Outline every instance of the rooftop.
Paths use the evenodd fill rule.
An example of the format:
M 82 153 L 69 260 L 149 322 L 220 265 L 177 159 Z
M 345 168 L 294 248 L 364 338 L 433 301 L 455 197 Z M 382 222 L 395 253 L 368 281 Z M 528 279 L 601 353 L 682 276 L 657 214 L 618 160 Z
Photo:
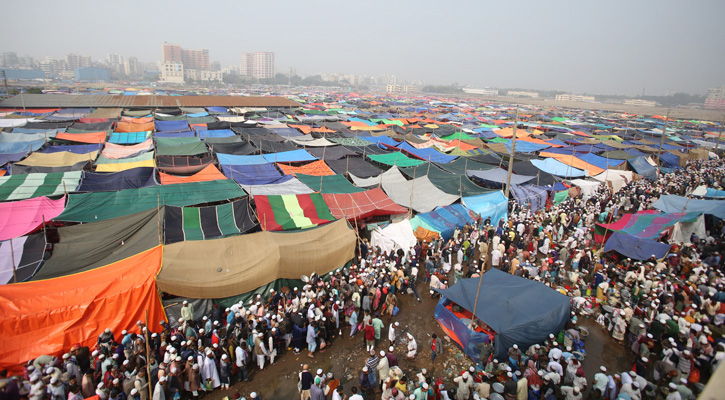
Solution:
M 115 107 L 133 108 L 180 107 L 300 107 L 299 103 L 283 97 L 237 96 L 174 96 L 160 95 L 138 96 L 108 95 L 76 95 L 54 94 L 24 94 L 15 96 L 0 103 L 0 108 L 46 108 L 50 107 L 67 108 L 77 108 L 92 107 L 96 108 Z

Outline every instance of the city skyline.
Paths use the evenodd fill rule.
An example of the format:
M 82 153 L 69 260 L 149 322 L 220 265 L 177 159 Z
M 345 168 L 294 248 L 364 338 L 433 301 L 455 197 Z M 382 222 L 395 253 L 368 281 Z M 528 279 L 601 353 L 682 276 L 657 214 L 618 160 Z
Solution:
M 388 74 L 410 81 L 474 87 L 525 88 L 592 94 L 659 95 L 676 92 L 702 94 L 725 83 L 725 52 L 717 51 L 725 36 L 719 22 L 725 8 L 725 2 L 684 3 L 672 0 L 629 3 L 584 4 L 572 1 L 548 3 L 525 1 L 514 4 L 472 3 L 465 6 L 444 6 L 430 1 L 368 2 L 364 6 L 346 3 L 315 7 L 284 1 L 280 3 L 280 12 L 269 18 L 269 7 L 258 3 L 243 4 L 225 2 L 218 7 L 198 8 L 188 1 L 179 1 L 172 6 L 129 0 L 124 6 L 133 8 L 138 4 L 149 17 L 164 15 L 163 22 L 143 25 L 132 31 L 108 28 L 108 22 L 96 15 L 114 15 L 112 3 L 78 0 L 73 7 L 57 7 L 55 2 L 40 0 L 35 2 L 10 3 L 4 8 L 6 19 L 0 30 L 7 39 L 0 47 L 0 51 L 61 58 L 67 53 L 86 54 L 97 60 L 112 54 L 136 57 L 143 62 L 161 60 L 159 47 L 162 42 L 177 43 L 192 49 L 209 49 L 210 61 L 218 61 L 223 66 L 238 66 L 240 54 L 250 52 L 275 52 L 277 72 L 285 74 L 292 67 L 301 76 L 323 73 L 377 76 Z M 39 15 L 51 9 L 58 20 L 83 20 L 83 24 L 37 24 L 31 34 L 16 34 L 27 28 L 27 15 Z M 50 47 L 46 38 L 51 36 L 60 39 Z M 305 23 L 319 20 L 325 23 Z

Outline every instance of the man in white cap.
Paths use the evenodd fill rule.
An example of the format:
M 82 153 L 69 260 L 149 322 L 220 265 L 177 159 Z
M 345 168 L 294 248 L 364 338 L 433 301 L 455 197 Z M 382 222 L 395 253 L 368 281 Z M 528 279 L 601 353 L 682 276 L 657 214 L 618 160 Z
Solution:
M 417 353 L 417 343 L 412 334 L 411 333 L 407 333 L 408 344 L 407 345 L 407 350 L 408 350 L 406 355 L 408 359 L 414 359 Z
M 190 323 L 191 323 L 195 320 L 194 317 L 194 311 L 193 304 L 189 303 L 186 299 L 182 302 L 182 306 L 180 312 L 181 317 L 186 321 Z
M 629 395 L 632 400 L 641 400 L 640 383 L 634 381 L 630 383 L 623 383 L 620 391 L 620 395 L 623 393 Z
M 597 389 L 603 394 L 605 393 L 609 380 L 608 376 L 606 374 L 607 370 L 605 366 L 600 366 L 600 371 L 594 375 L 594 380 L 592 388 Z
M 582 398 L 582 393 L 581 393 L 579 388 L 578 387 L 566 386 L 561 386 L 561 389 L 560 387 L 561 392 L 564 396 L 565 400 L 581 400 Z
M 165 389 L 166 380 L 166 376 L 161 376 L 156 384 L 154 388 L 152 400 L 166 400 Z
M 396 330 L 399 326 L 399 322 L 393 322 L 395 323 L 391 323 L 389 328 L 388 337 L 391 346 L 395 345 L 396 335 Z
M 201 368 L 201 374 L 203 381 L 202 387 L 206 389 L 206 382 L 211 381 L 211 386 L 213 389 L 218 388 L 221 384 L 218 371 L 217 369 L 212 350 L 206 350 L 205 356 L 203 360 L 203 364 Z
M 65 387 L 57 376 L 53 376 L 50 380 L 50 385 L 48 388 L 48 392 L 51 396 L 51 400 L 66 400 Z
M 471 391 L 474 386 L 474 379 L 470 375 L 468 371 L 465 371 L 462 375 L 457 377 L 453 379 L 453 382 L 457 384 L 456 400 L 468 400 L 471 395 Z
M 379 353 L 380 357 L 377 366 L 376 365 L 377 375 L 382 385 L 382 390 L 385 391 L 390 369 L 388 359 L 386 356 L 385 352 L 381 350 Z
M 668 386 L 662 389 L 667 393 L 666 400 L 684 400 L 684 399 L 681 394 L 678 390 L 677 391 L 678 387 L 674 382 L 670 382 Z

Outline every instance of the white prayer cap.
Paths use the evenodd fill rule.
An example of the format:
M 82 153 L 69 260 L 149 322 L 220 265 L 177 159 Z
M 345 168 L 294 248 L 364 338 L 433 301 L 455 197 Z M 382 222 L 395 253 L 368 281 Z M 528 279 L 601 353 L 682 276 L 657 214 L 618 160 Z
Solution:
M 63 355 L 63 359 L 68 359 L 70 358 L 70 354 L 69 353 L 66 353 Z
M 184 305 L 188 305 L 188 301 L 185 300 L 181 303 Z
M 100 389 L 104 387 L 103 382 L 101 382 L 97 385 L 97 389 Z
M 162 376 L 159 378 L 159 382 L 165 382 L 166 380 L 166 376 Z
M 316 373 L 317 375 L 321 375 L 323 372 L 323 370 L 321 369 L 317 369 Z
M 606 367 L 602 366 L 600 366 L 600 370 L 603 372 L 606 372 L 607 371 Z
M 138 394 L 138 390 L 135 388 L 133 388 L 130 393 L 131 395 L 135 395 Z
M 127 330 L 123 330 L 122 333 L 122 335 L 125 335 L 129 332 Z
M 121 381 L 117 378 L 114 378 L 116 379 L 112 379 L 114 380 L 112 381 L 114 385 L 118 385 L 120 382 Z

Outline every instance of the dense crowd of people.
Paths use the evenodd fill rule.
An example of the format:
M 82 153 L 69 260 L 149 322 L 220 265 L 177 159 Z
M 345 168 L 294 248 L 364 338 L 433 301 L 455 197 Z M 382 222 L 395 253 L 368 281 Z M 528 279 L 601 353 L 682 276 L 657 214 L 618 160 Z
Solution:
M 724 174 L 718 161 L 689 163 L 687 167 L 661 176 L 657 181 L 636 180 L 614 193 L 604 184 L 594 196 L 577 196 L 535 212 L 512 201 L 508 220 L 479 219 L 454 231 L 449 239 L 422 240 L 413 248 L 386 252 L 361 240 L 355 261 L 323 278 L 313 274 L 303 287 L 265 293 L 225 309 L 215 306 L 209 315 L 202 315 L 186 300 L 173 327 L 166 320 L 148 328 L 142 321 L 122 332 L 104 331 L 93 348 L 74 346 L 59 358 L 46 355 L 29 361 L 20 375 L 10 376 L 3 370 L 1 400 L 79 400 L 97 395 L 102 400 L 169 400 L 199 398 L 217 389 L 228 390 L 237 382 L 249 381 L 254 370 L 262 370 L 292 352 L 314 359 L 341 340 L 358 337 L 366 358 L 354 381 L 344 384 L 329 372 L 304 366 L 297 379 L 301 399 L 436 399 L 515 399 L 519 400 L 599 398 L 633 400 L 660 396 L 669 400 L 693 400 L 725 354 L 725 340 L 722 335 L 724 288 L 722 265 L 723 222 L 709 220 L 707 237 L 691 236 L 689 243 L 676 243 L 664 234 L 658 239 L 673 245 L 666 258 L 634 261 L 611 252 L 604 254 L 594 238 L 594 224 L 615 221 L 620 215 L 648 209 L 663 193 L 687 194 L 700 184 L 719 188 Z M 414 302 L 448 286 L 461 279 L 477 277 L 491 267 L 525 278 L 537 280 L 571 297 L 571 319 L 562 332 L 553 332 L 547 341 L 527 348 L 510 347 L 507 359 L 494 359 L 492 342 L 480 345 L 480 361 L 451 379 L 414 368 L 412 362 L 423 352 L 433 365 L 445 346 L 438 335 L 419 337 L 398 321 L 402 296 L 411 296 Z M 632 357 L 632 368 L 614 372 L 602 366 L 594 376 L 586 376 L 583 366 L 587 330 L 580 328 L 579 318 L 593 316 Z

